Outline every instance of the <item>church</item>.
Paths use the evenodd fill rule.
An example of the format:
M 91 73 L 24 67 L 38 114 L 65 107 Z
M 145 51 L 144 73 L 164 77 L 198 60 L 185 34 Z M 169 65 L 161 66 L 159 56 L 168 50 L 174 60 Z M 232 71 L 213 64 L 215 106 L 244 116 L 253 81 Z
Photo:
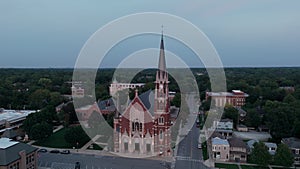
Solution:
M 165 56 L 163 34 L 161 37 L 158 68 L 156 73 L 155 88 L 154 93 L 151 97 L 151 90 L 140 95 L 138 95 L 136 90 L 135 96 L 124 111 L 117 114 L 114 120 L 114 152 L 130 156 L 137 156 L 141 157 L 146 156 L 172 156 L 171 141 L 171 130 L 170 128 L 172 124 L 170 114 L 170 103 L 168 82 L 168 74 L 166 68 L 166 63 Z

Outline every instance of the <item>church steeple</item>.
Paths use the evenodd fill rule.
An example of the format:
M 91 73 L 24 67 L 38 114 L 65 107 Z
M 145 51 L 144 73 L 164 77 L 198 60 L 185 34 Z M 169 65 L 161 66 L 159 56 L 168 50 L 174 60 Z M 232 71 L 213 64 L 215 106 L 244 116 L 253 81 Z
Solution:
M 165 58 L 164 45 L 163 36 L 163 32 L 161 36 L 160 49 L 159 61 L 158 68 L 159 70 L 165 72 L 166 70 L 166 63 Z
M 155 91 L 155 108 L 156 112 L 162 113 L 163 112 L 167 113 L 169 110 L 169 101 L 168 94 L 169 90 L 168 85 L 169 81 L 168 80 L 168 74 L 166 68 L 166 62 L 165 58 L 163 32 L 161 36 L 160 46 L 159 61 L 158 65 L 158 69 L 156 73 L 156 79 L 155 84 L 156 82 Z

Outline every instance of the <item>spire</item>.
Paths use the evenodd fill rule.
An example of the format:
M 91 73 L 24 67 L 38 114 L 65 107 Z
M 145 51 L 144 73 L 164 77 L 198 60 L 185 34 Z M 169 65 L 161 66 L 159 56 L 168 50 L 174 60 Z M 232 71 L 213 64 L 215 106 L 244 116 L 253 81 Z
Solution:
M 162 32 L 161 38 L 160 49 L 159 62 L 158 69 L 162 71 L 166 71 L 166 67 L 165 56 L 164 48 L 163 35 L 163 30 Z

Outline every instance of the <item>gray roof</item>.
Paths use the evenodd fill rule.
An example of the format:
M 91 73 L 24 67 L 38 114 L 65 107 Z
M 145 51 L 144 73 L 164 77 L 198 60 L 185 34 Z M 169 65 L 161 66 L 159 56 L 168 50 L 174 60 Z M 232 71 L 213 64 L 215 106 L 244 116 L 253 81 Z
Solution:
M 140 95 L 139 94 L 139 99 L 141 100 L 144 105 L 153 116 L 154 114 L 154 92 L 151 91 L 153 90 L 149 90 L 145 92 Z
M 1 137 L 10 138 L 14 138 L 18 136 L 18 134 L 12 129 L 7 129 L 2 135 Z
M 229 138 L 228 141 L 230 145 L 230 147 L 234 147 L 247 148 L 246 143 L 242 141 L 243 140 L 236 137 L 231 137 L 233 138 Z
M 112 98 L 108 98 L 110 99 L 103 100 L 98 102 L 98 106 L 101 112 L 101 110 L 103 110 L 112 111 L 112 112 L 116 110 L 116 108 L 114 102 Z
M 0 166 L 5 166 L 19 159 L 20 159 L 19 151 L 20 152 L 24 150 L 25 150 L 26 154 L 29 154 L 37 150 L 38 149 L 30 145 L 23 143 L 18 143 L 16 144 L 15 144 L 5 148 L 0 148 Z
M 226 139 L 222 139 L 217 137 L 216 138 L 212 138 L 212 145 L 229 145 L 228 141 Z
M 290 148 L 295 148 L 299 149 L 300 147 L 300 139 L 293 137 L 289 137 L 291 138 L 284 138 L 283 137 L 282 142 L 288 146 Z

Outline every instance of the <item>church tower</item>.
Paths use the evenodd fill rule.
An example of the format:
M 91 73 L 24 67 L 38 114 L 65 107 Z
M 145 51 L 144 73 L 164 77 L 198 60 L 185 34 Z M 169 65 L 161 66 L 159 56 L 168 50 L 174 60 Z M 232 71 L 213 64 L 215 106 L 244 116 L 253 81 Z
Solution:
M 155 117 L 154 126 L 154 130 L 155 134 L 154 145 L 155 152 L 157 152 L 161 155 L 167 156 L 171 154 L 171 146 L 170 148 L 171 141 L 170 128 L 171 124 L 170 119 L 170 105 L 169 101 L 168 74 L 166 70 L 166 64 L 164 46 L 163 35 L 163 33 L 161 37 L 159 58 L 158 69 L 156 73 L 155 89 L 154 108 L 154 119 Z

